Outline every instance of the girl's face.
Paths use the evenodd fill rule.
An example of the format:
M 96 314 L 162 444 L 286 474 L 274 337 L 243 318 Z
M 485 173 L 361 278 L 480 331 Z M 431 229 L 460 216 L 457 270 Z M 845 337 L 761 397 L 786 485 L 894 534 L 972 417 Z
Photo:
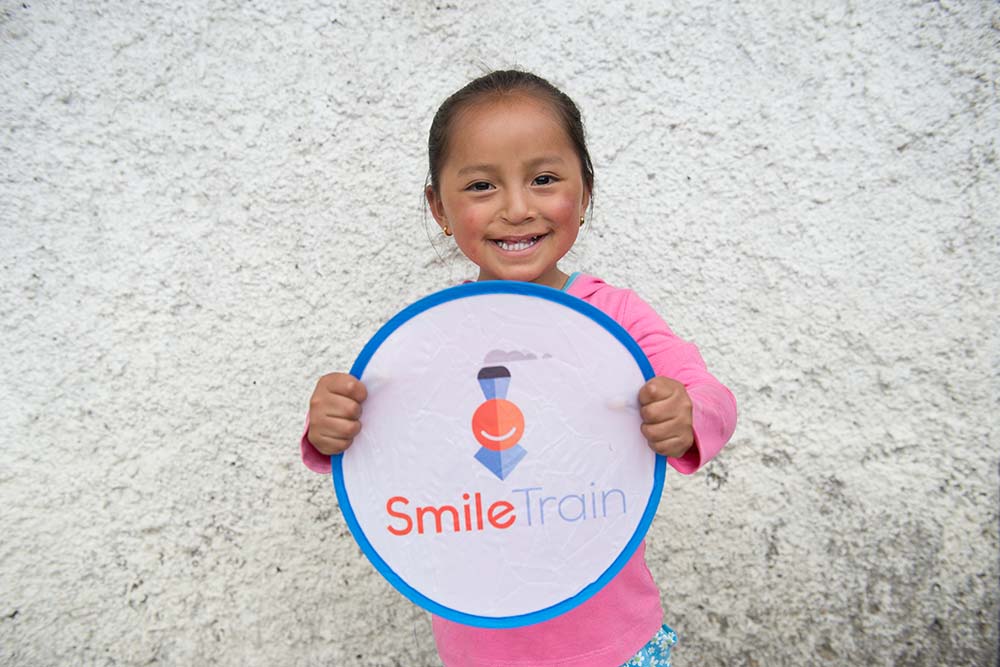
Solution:
M 425 194 L 438 225 L 452 229 L 458 248 L 480 268 L 479 280 L 503 279 L 532 282 L 560 289 L 568 278 L 556 265 L 574 244 L 590 195 L 583 182 L 579 158 L 568 137 L 548 105 L 527 95 L 517 95 L 474 105 L 460 112 L 453 122 L 448 152 L 438 179 L 438 192 L 429 186 Z

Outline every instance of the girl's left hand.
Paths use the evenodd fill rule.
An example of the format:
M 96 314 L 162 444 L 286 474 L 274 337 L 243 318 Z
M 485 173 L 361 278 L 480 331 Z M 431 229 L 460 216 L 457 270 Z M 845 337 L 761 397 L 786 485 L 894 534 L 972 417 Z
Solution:
M 669 457 L 678 458 L 684 455 L 694 443 L 692 423 L 692 402 L 683 384 L 669 378 L 658 376 L 648 381 L 640 390 L 638 397 L 642 420 L 641 431 L 650 446 L 656 453 Z

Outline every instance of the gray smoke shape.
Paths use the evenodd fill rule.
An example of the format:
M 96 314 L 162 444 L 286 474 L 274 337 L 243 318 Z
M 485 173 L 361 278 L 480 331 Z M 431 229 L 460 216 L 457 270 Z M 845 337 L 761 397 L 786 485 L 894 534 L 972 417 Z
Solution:
M 496 349 L 487 353 L 484 360 L 484 365 L 507 362 L 538 360 L 537 356 L 531 352 L 514 350 L 508 351 Z M 550 358 L 551 354 L 546 354 L 541 358 Z

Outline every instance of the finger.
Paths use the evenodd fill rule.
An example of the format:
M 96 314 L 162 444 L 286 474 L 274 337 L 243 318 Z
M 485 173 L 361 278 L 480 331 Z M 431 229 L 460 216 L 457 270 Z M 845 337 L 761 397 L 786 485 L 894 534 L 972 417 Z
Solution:
M 648 443 L 650 447 L 656 453 L 667 457 L 678 458 L 684 455 L 690 448 L 694 444 L 692 439 L 681 437 L 675 437 Z
M 323 416 L 333 418 L 340 418 L 353 420 L 357 420 L 361 417 L 363 410 L 361 404 L 352 398 L 338 394 L 332 394 L 326 396 L 316 407 L 317 411 Z
M 640 414 L 643 424 L 655 424 L 675 421 L 679 420 L 686 425 L 691 426 L 693 413 L 691 404 L 678 395 L 671 398 L 644 406 L 640 408 Z
M 666 399 L 676 392 L 672 385 L 676 383 L 668 378 L 657 376 L 645 383 L 639 392 L 639 401 L 641 406 L 650 403 Z
M 362 428 L 361 421 L 337 417 L 331 418 L 327 417 L 320 420 L 315 424 L 316 431 L 321 438 L 326 438 L 344 440 L 350 440 L 355 438 L 360 432 Z
M 310 436 L 309 440 L 318 451 L 325 455 L 330 455 L 339 454 L 346 450 L 351 445 L 353 441 L 349 439 L 343 439 L 333 438 L 317 435 L 316 437 Z
M 359 403 L 364 402 L 367 398 L 368 394 L 365 385 L 358 379 L 351 377 L 348 383 L 347 390 L 347 395 Z
M 311 426 L 308 433 L 308 439 L 319 452 L 329 455 L 342 452 L 350 446 L 355 438 L 360 433 L 361 427 L 360 422 L 347 420 L 330 420 L 330 423 L 322 423 Z
M 309 420 L 311 424 L 319 424 L 328 419 L 339 419 L 357 420 L 361 417 L 362 410 L 361 405 L 351 398 L 337 394 L 330 394 L 323 392 L 318 392 L 311 397 L 309 405 Z
M 683 435 L 684 430 L 681 424 L 675 420 L 651 424 L 642 424 L 640 427 L 641 432 L 648 442 L 653 442 L 669 440 Z
M 658 398 L 656 388 L 654 383 L 655 377 L 654 380 L 650 380 L 641 387 L 638 396 L 638 400 L 641 407 L 655 402 Z
M 348 397 L 359 403 L 364 401 L 367 397 L 367 391 L 363 383 L 359 380 L 351 375 L 340 373 L 329 375 L 330 379 L 326 386 L 327 392 Z
M 679 413 L 671 399 L 663 399 L 640 406 L 640 415 L 644 423 L 658 423 L 672 419 L 677 417 Z

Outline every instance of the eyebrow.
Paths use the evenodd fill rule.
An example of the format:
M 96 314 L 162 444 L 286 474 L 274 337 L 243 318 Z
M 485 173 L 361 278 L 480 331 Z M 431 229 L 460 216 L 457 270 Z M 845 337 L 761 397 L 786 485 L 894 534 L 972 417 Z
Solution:
M 534 158 L 526 163 L 527 169 L 534 169 L 545 164 L 550 164 L 561 165 L 565 163 L 564 159 L 557 155 L 550 155 Z M 494 171 L 495 167 L 489 164 L 474 164 L 461 168 L 456 175 L 461 176 L 475 172 L 490 172 Z

